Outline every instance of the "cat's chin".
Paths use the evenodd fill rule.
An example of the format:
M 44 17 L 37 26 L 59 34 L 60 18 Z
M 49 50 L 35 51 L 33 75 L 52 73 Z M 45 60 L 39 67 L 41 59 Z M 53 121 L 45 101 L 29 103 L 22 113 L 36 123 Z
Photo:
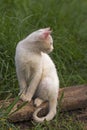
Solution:
M 49 51 L 48 50 L 47 54 L 51 53 L 52 51 L 53 50 Z
M 44 49 L 41 51 L 48 54 L 51 53 L 53 51 L 53 47 L 49 48 L 51 49 Z
M 43 51 L 43 52 L 48 54 L 52 52 L 54 50 L 45 50 L 47 51 Z
M 53 49 L 52 47 L 49 51 L 48 49 L 46 53 L 48 54 L 52 52 L 53 50 Z

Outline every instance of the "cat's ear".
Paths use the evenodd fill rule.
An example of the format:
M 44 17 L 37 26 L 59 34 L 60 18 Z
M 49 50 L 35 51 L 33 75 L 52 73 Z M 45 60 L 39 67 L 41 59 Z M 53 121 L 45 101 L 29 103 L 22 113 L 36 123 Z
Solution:
M 53 32 L 50 30 L 46 30 L 42 32 L 41 31 L 40 38 L 43 39 L 47 39 L 47 37 Z
M 46 27 L 48 28 L 45 28 L 45 30 L 50 31 L 50 27 Z

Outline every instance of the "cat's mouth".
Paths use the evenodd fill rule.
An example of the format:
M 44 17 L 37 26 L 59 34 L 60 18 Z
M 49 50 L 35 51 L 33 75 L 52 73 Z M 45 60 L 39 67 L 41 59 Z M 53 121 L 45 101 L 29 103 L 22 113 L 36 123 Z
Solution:
M 43 52 L 48 54 L 53 51 L 54 48 L 52 47 L 53 48 L 48 49 L 50 48 L 43 50 Z

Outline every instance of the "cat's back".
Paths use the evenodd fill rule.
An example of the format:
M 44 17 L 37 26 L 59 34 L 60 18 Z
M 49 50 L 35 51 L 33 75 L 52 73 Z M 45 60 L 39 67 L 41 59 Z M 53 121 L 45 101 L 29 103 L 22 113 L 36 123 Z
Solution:
M 34 69 L 36 65 L 36 67 L 39 66 L 40 66 L 41 62 L 41 55 L 37 53 L 36 53 L 29 48 L 29 45 L 27 48 L 27 45 L 25 41 L 23 40 L 21 41 L 17 44 L 15 58 L 15 62 L 17 66 L 19 63 L 19 66 L 24 66 L 22 67 L 26 66 L 24 67 L 28 66 L 32 66 Z
M 23 46 L 22 42 L 19 42 L 16 47 L 15 59 L 15 63 L 16 62 L 20 61 L 19 62 L 25 61 L 27 57 L 26 52 Z

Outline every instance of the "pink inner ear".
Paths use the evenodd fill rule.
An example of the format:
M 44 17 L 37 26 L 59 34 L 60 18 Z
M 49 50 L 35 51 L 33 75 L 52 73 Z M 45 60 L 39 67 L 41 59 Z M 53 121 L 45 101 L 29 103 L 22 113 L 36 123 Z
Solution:
M 40 37 L 40 38 L 45 39 L 50 35 L 52 31 L 48 30 L 47 30 L 43 32 L 42 33 Z

